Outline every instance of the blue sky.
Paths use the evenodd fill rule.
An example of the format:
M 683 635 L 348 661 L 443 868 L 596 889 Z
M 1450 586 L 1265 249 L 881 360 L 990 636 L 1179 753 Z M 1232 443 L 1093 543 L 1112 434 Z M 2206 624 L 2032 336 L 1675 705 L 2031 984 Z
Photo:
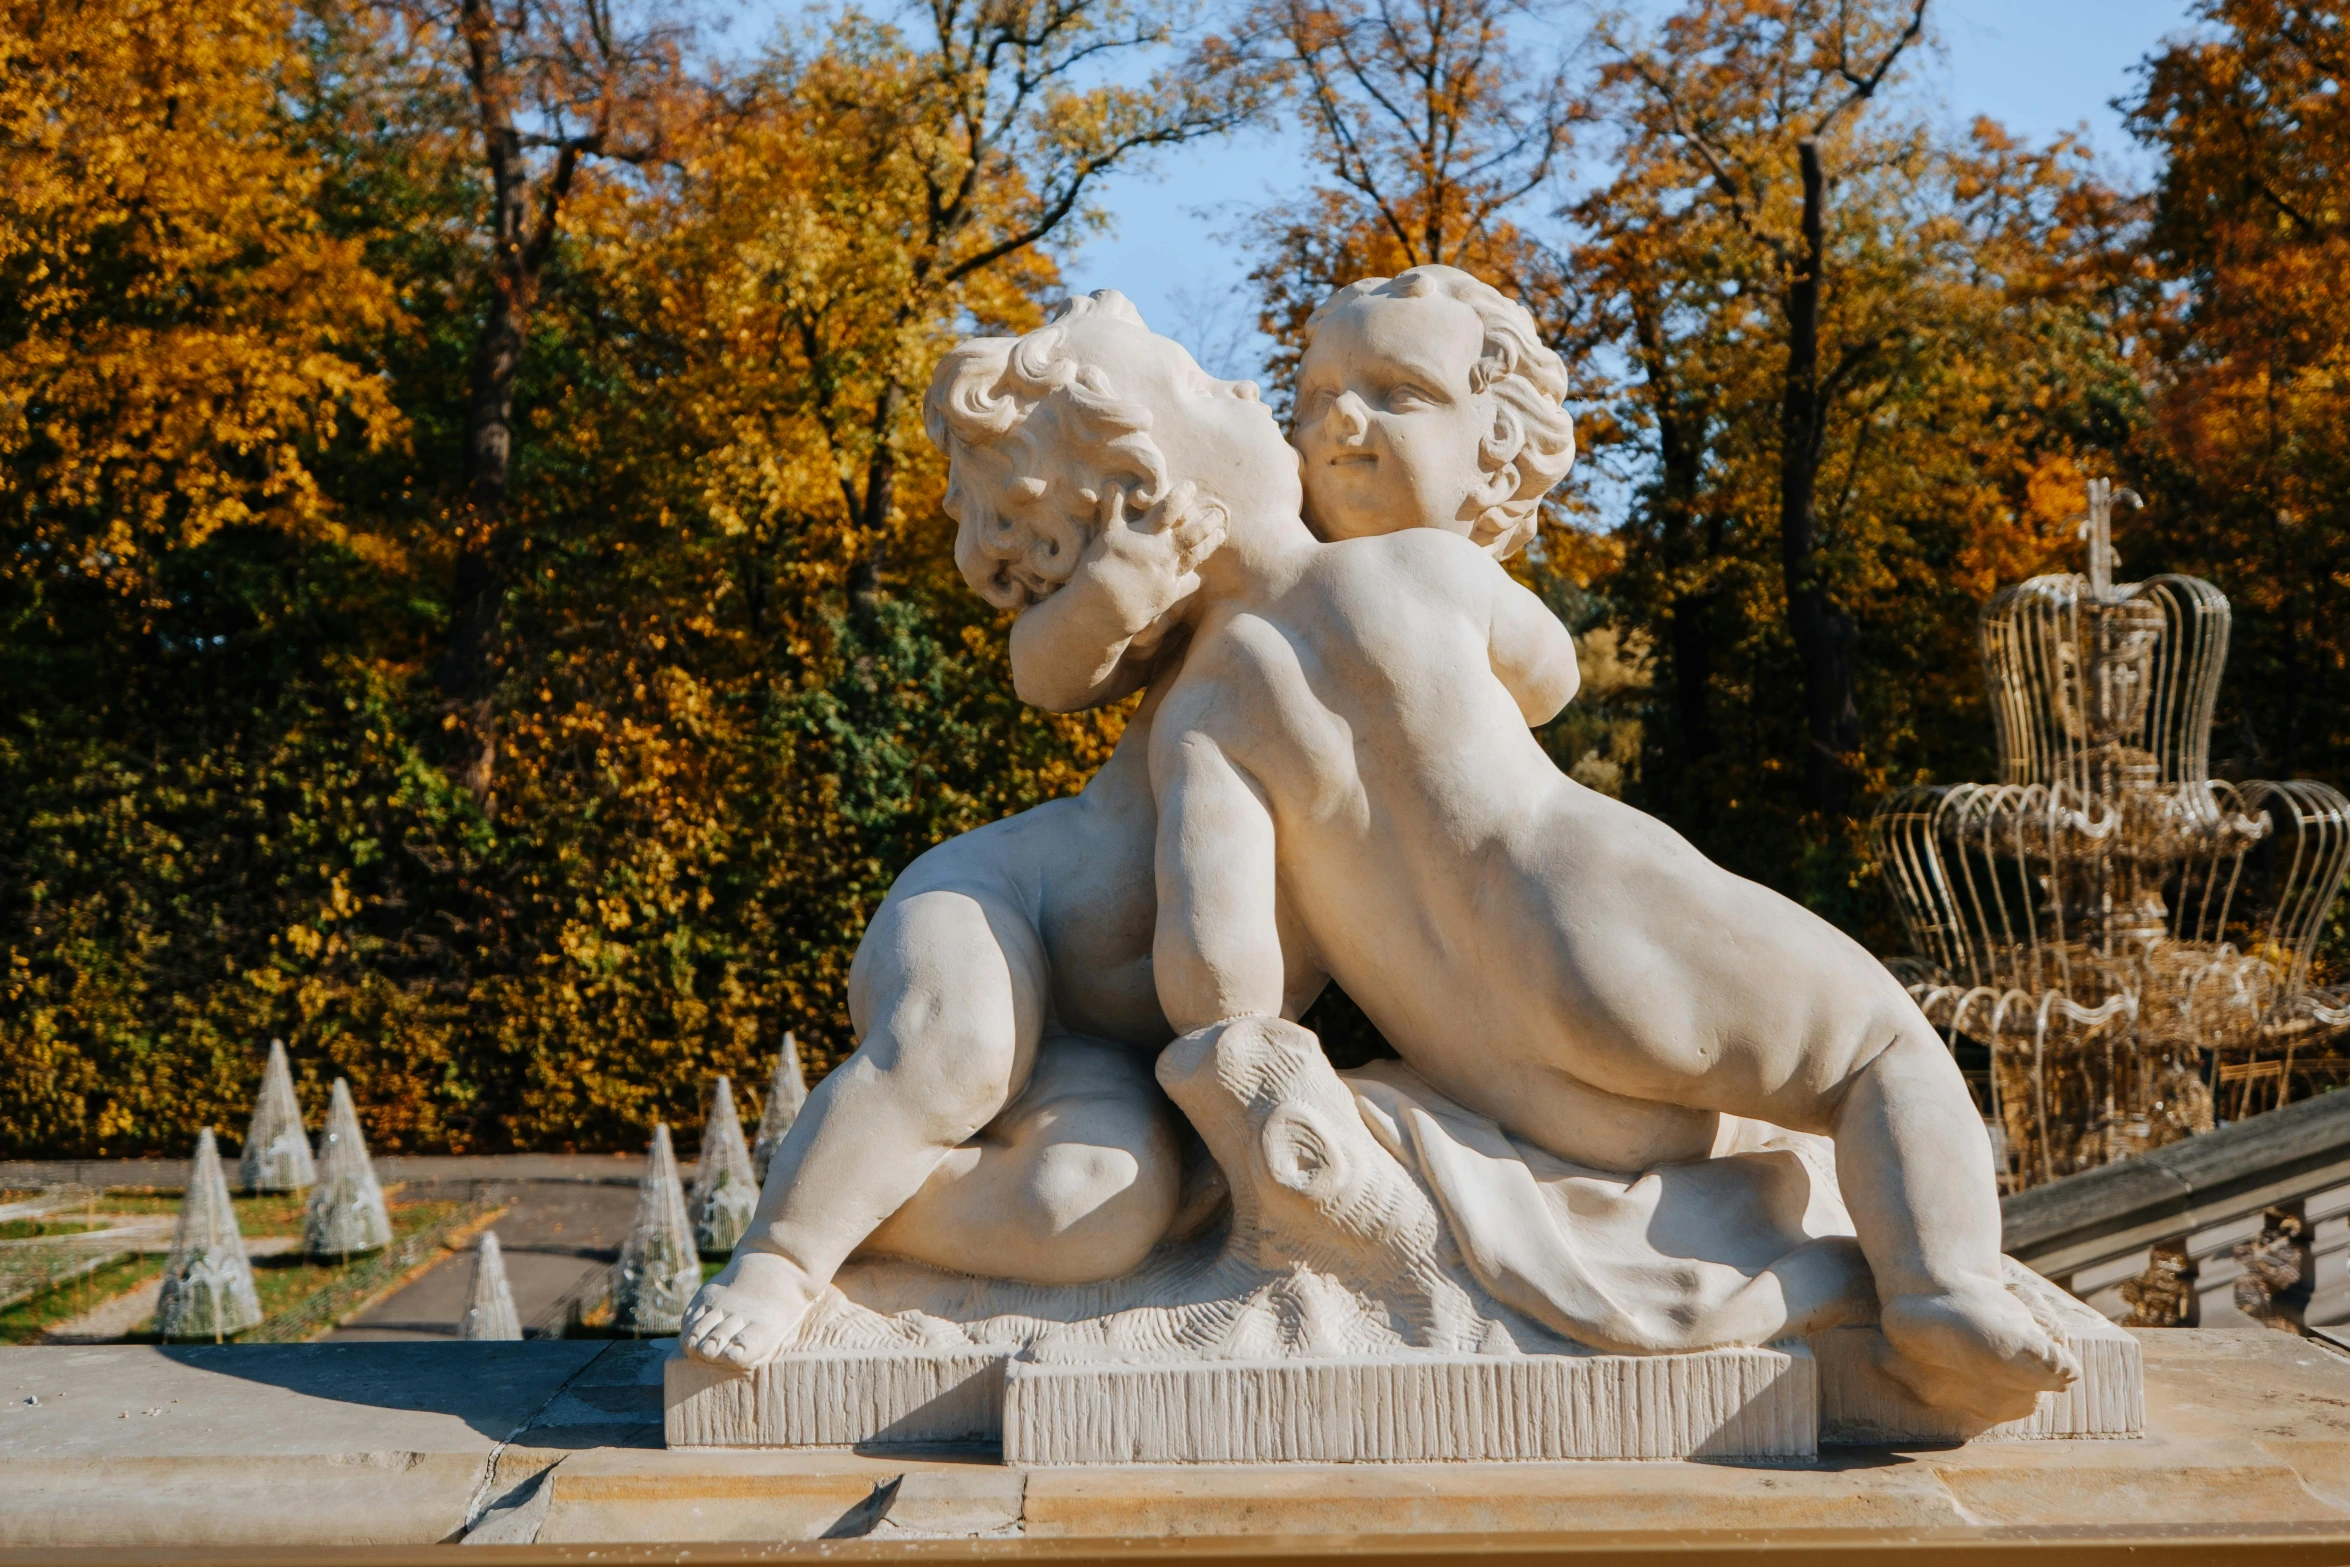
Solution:
M 1233 236 L 1246 211 L 1310 182 L 1301 136 L 1291 129 L 1254 132 L 1166 156 L 1147 172 L 1120 176 L 1105 188 L 1114 229 L 1083 244 L 1064 271 L 1075 288 L 1116 287 L 1134 299 L 1155 327 L 1187 342 L 1211 368 L 1227 374 L 1254 374 L 1253 302 L 1245 281 L 1247 262 Z M 1938 38 L 1908 91 L 1955 125 L 1986 113 L 2034 139 L 2080 129 L 2118 174 L 2144 175 L 2148 162 L 2124 133 L 2109 101 L 2132 90 L 2135 66 L 2166 37 L 2186 31 L 2190 16 L 2186 0 L 1942 0 L 1930 13 Z M 1635 11 L 1662 12 L 1663 5 L 1633 5 Z

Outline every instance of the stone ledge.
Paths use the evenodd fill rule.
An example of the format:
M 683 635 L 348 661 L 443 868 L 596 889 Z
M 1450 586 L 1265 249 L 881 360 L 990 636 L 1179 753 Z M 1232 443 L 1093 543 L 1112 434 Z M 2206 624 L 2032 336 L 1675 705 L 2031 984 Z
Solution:
M 1982 1443 L 1850 1450 L 1813 1462 L 1131 1465 L 1014 1470 L 985 1452 L 663 1451 L 661 1343 L 215 1347 L 189 1351 L 123 1346 L 0 1350 L 0 1547 L 216 1547 L 426 1544 L 456 1537 L 537 1479 L 547 1503 L 519 1543 L 814 1540 L 847 1524 L 879 1549 L 885 1541 L 1284 1538 L 1389 1537 L 1563 1550 L 1606 1542 L 1646 1553 L 1698 1539 L 1859 1544 L 1888 1540 L 2123 1542 L 2165 1536 L 2273 1539 L 2279 1564 L 2350 1559 L 2350 1364 L 2316 1342 L 2274 1333 L 2158 1330 L 2132 1334 L 2145 1359 L 2145 1438 L 2135 1442 Z M 895 1481 L 891 1504 L 873 1517 L 872 1498 Z

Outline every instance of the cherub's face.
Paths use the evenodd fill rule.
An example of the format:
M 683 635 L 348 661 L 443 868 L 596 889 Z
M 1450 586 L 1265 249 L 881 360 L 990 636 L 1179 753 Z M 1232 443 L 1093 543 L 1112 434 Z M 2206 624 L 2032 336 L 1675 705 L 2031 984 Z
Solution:
M 1300 504 L 1297 458 L 1253 382 L 1220 380 L 1204 372 L 1180 344 L 1132 324 L 1097 316 L 1076 325 L 1068 339 L 1070 352 L 1105 369 L 1119 399 L 1143 404 L 1151 410 L 1150 438 L 1163 453 L 1170 483 L 1189 482 L 1234 514 L 1281 510 L 1295 516 Z
M 1382 535 L 1421 525 L 1466 535 L 1494 500 L 1491 478 L 1480 462 L 1480 445 L 1492 425 L 1486 397 L 1470 388 L 1484 337 L 1478 316 L 1467 304 L 1441 296 L 1400 297 L 1361 296 L 1323 318 L 1301 363 L 1293 440 L 1302 462 L 1306 521 L 1326 540 Z

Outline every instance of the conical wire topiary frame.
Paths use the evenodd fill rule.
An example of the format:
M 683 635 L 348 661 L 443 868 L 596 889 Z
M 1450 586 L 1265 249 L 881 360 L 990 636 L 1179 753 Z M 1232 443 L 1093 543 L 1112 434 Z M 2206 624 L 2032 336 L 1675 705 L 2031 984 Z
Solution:
M 337 1077 L 333 1085 L 328 1120 L 321 1134 L 317 1158 L 318 1180 L 310 1194 L 304 1215 L 304 1250 L 314 1258 L 343 1257 L 380 1249 L 393 1238 L 384 1199 L 370 1161 L 346 1080 Z
M 732 1098 L 730 1078 L 720 1075 L 714 1087 L 689 1208 L 697 1247 L 703 1254 L 730 1254 L 749 1224 L 760 1192 Z
M 240 1183 L 247 1192 L 299 1191 L 315 1182 L 314 1165 L 282 1040 L 273 1038 L 262 1083 L 240 1156 Z
M 494 1231 L 484 1231 L 478 1239 L 465 1314 L 460 1323 L 459 1338 L 469 1341 L 519 1341 L 524 1335 L 503 1262 L 501 1245 Z
M 155 1331 L 164 1339 L 219 1340 L 260 1324 L 262 1314 L 213 1131 L 208 1127 L 201 1132 L 154 1315 Z
M 799 1114 L 808 1096 L 803 1067 L 794 1033 L 788 1029 L 783 1032 L 782 1043 L 750 1154 L 754 1179 L 763 1185 L 775 1152 Z
M 684 1310 L 701 1284 L 701 1269 L 668 1127 L 663 1123 L 655 1126 L 647 1167 L 640 1185 L 637 1213 L 612 1275 L 613 1325 L 618 1330 L 652 1338 L 678 1332 Z

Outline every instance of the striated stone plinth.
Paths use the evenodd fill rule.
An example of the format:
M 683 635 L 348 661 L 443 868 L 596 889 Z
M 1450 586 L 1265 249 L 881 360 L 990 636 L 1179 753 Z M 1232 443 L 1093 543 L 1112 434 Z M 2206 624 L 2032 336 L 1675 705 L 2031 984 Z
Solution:
M 676 1357 L 665 1367 L 665 1434 L 670 1445 L 705 1447 L 883 1447 L 1000 1441 L 1006 1462 L 1039 1467 L 1111 1463 L 1531 1461 L 1610 1459 L 1813 1457 L 1823 1445 L 2137 1437 L 2146 1429 L 2140 1340 L 2012 1263 L 2016 1291 L 2061 1332 L 2083 1364 L 2082 1380 L 2065 1394 L 2043 1394 L 2033 1417 L 1991 1426 L 1921 1405 L 1881 1368 L 1887 1345 L 1876 1327 L 1831 1329 L 1804 1343 L 1675 1355 L 1390 1353 L 1280 1360 L 1037 1358 L 977 1347 L 794 1351 L 747 1376 Z
M 2132 1438 L 2145 1430 L 2143 1359 L 2139 1339 L 2011 1260 L 2012 1286 L 2054 1324 L 2081 1364 L 2082 1378 L 2067 1392 L 2041 1394 L 2033 1416 L 1992 1426 L 1921 1404 L 1880 1368 L 1886 1342 L 1875 1327 L 1839 1328 L 1815 1335 L 1810 1341 L 1820 1367 L 1823 1444 L 1869 1447 L 1890 1442 Z
M 1038 1467 L 1115 1463 L 1387 1462 L 1810 1457 L 1818 1451 L 1818 1387 L 1812 1356 L 1799 1344 L 1668 1356 L 1411 1354 L 1260 1361 L 1035 1362 L 979 1352 L 798 1352 L 744 1377 L 676 1357 L 665 1368 L 666 1438 L 677 1446 L 908 1446 L 1001 1441 L 1005 1462 Z
M 1540 1462 L 1575 1459 L 1806 1458 L 1817 1456 L 1817 1386 L 1812 1356 L 1800 1345 L 1662 1356 L 1464 1355 L 1148 1365 L 1012 1363 L 1005 1376 L 1004 1461 L 1033 1467 L 1138 1463 Z
M 1003 1438 L 1006 1354 L 972 1348 L 939 1352 L 840 1350 L 791 1354 L 747 1376 L 674 1355 L 663 1364 L 665 1441 L 674 1447 L 913 1447 L 998 1443 Z

